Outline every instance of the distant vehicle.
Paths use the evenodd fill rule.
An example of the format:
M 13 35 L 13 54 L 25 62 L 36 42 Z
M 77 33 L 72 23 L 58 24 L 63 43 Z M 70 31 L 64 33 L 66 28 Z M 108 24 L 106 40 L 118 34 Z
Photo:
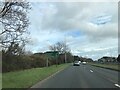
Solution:
M 86 65 L 86 62 L 82 62 L 83 65 Z
M 73 64 L 73 66 L 80 66 L 81 61 L 75 61 Z

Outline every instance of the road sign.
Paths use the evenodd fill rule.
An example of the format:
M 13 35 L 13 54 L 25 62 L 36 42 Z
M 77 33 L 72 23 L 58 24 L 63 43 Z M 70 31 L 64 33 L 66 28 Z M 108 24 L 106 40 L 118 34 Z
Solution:
M 48 51 L 50 52 L 46 52 L 46 55 L 49 57 L 56 57 L 60 54 L 59 53 L 58 51 Z

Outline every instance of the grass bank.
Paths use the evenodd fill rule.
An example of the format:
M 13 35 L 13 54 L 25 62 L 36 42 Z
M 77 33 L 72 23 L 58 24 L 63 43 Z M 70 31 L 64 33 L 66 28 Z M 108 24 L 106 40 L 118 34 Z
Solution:
M 22 71 L 13 72 L 3 73 L 2 78 L 2 88 L 27 88 L 37 83 L 37 82 L 42 80 L 58 71 L 63 69 L 70 65 L 71 64 L 60 64 L 62 65 L 57 65 L 57 68 L 56 65 L 54 65 L 49 67 L 39 68 L 35 68 Z
M 120 71 L 120 64 L 107 64 L 95 63 L 90 62 L 87 64 L 94 66 L 104 68 L 113 70 Z
M 2 73 L 0 71 L 0 90 L 2 89 Z

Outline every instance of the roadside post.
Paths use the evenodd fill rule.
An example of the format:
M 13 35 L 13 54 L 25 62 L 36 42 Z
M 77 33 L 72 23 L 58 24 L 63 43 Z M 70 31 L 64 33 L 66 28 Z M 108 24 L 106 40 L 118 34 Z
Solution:
M 49 58 L 47 56 L 46 63 L 46 67 L 48 67 L 48 60 Z

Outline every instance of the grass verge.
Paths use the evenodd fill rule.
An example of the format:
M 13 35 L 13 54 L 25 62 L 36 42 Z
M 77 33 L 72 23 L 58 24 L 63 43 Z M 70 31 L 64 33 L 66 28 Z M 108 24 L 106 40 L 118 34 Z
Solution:
M 118 71 L 120 71 L 120 64 L 106 64 L 94 63 L 89 62 L 88 64 L 94 66 L 104 68 L 113 70 Z
M 2 89 L 2 73 L 0 71 L 0 90 Z
M 57 65 L 57 68 L 56 65 L 51 66 L 49 67 L 39 68 L 35 68 L 21 71 L 13 72 L 3 73 L 2 76 L 2 88 L 28 88 L 33 85 L 37 83 L 37 82 L 42 80 L 58 71 L 63 69 L 70 65 L 71 64 L 60 64 L 62 65 Z

